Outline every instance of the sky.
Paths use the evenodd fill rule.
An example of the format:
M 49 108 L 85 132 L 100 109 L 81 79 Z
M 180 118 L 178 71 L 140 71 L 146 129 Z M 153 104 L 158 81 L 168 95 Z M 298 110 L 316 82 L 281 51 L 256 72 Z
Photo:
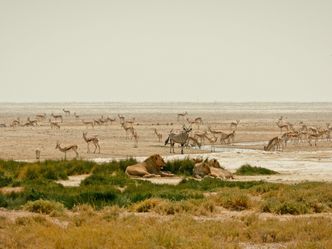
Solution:
M 0 102 L 75 102 L 114 101 L 137 102 L 221 102 L 274 101 L 319 102 L 332 101 L 332 0 L 326 0 L 193 0 L 123 0 L 119 1 L 111 0 L 0 0 Z

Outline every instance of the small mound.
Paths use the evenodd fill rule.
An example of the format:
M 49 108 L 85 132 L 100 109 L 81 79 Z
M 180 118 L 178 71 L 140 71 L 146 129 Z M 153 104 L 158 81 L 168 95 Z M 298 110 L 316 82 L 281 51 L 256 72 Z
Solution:
M 236 170 L 235 174 L 238 175 L 252 176 L 255 175 L 271 175 L 278 174 L 280 173 L 266 168 L 261 167 L 257 167 L 247 164 L 240 167 L 240 168 Z

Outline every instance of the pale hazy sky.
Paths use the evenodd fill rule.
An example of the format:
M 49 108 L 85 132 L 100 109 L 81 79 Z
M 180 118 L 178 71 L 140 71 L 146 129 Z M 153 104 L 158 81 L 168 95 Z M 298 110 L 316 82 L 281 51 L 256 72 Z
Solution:
M 179 0 L 152 1 L 140 0 L 52 0 L 0 0 L 0 102 L 49 101 L 221 101 L 332 101 L 332 0 L 214 0 L 189 1 Z

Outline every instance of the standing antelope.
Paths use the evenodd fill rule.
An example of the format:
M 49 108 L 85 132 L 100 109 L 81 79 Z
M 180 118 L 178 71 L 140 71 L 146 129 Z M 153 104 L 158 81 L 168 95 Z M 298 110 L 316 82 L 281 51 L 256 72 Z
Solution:
M 231 122 L 230 127 L 232 130 L 237 130 L 238 125 L 240 122 L 240 120 L 236 120 L 236 122 Z
M 60 125 L 55 121 L 52 121 L 50 118 L 49 121 L 51 129 L 56 129 L 54 128 L 60 129 Z
M 38 147 L 35 151 L 36 159 L 39 160 L 40 160 L 40 156 L 41 152 L 39 148 Z
M 286 129 L 287 133 L 289 129 L 289 124 L 285 124 L 281 123 L 280 119 L 277 123 L 276 121 L 277 126 L 280 128 L 280 133 L 282 133 L 282 129 Z
M 136 130 L 133 129 L 132 132 L 132 137 L 133 137 L 135 142 L 134 147 L 135 148 L 139 147 L 138 146 L 138 141 L 139 137 L 136 131 Z
M 98 149 L 98 153 L 100 153 L 100 149 L 99 140 L 96 136 L 91 137 L 87 137 L 87 132 L 83 132 L 83 138 L 84 140 L 87 144 L 87 153 L 91 153 L 90 152 L 89 144 L 92 142 L 95 147 L 95 149 L 93 153 L 96 153 L 97 147 Z
M 159 134 L 156 128 L 152 128 L 154 129 L 154 132 L 158 139 L 158 141 L 159 143 L 162 139 L 162 135 L 160 132 Z
M 70 111 L 69 110 L 65 110 L 63 107 L 63 113 L 64 111 L 65 115 L 70 116 Z
M 116 119 L 117 118 L 112 118 L 108 117 L 107 116 L 106 121 L 111 123 L 112 126 L 112 121 L 113 123 Z
M 90 126 L 93 128 L 94 128 L 94 121 L 88 121 L 82 120 L 82 122 L 86 127 L 87 129 L 89 125 Z
M 133 134 L 134 130 L 135 129 L 131 126 L 126 126 L 126 124 L 125 123 L 121 123 L 122 128 L 125 130 L 126 134 L 126 139 L 128 139 L 128 134 L 131 134 L 129 133 Z
M 183 113 L 178 113 L 177 116 L 177 120 L 178 122 L 180 118 L 183 118 L 189 113 L 185 112 Z
M 77 158 L 79 155 L 77 151 L 78 147 L 77 145 L 72 145 L 64 147 L 61 147 L 59 142 L 57 142 L 55 149 L 59 149 L 61 152 L 65 153 L 65 161 L 66 159 L 66 155 L 67 151 L 73 150 L 71 151 L 75 152 L 76 156 L 75 158 Z
M 74 114 L 75 119 L 79 119 L 79 116 L 75 111 Z
M 51 115 L 53 118 L 57 120 L 58 119 L 62 120 L 61 121 L 62 124 L 63 120 L 63 116 L 61 115 L 56 115 L 52 113 L 51 114 Z
M 118 118 L 119 116 L 120 123 L 124 123 L 125 119 L 126 118 L 122 115 L 118 114 Z

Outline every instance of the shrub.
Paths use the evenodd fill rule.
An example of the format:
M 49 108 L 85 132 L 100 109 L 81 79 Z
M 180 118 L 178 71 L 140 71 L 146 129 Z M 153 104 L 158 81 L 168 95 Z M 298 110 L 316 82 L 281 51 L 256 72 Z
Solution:
M 134 204 L 131 208 L 133 211 L 140 212 L 148 212 L 155 207 L 163 202 L 161 199 L 151 198 L 152 199 L 147 199 Z
M 237 175 L 266 175 L 279 174 L 278 172 L 268 169 L 261 167 L 254 167 L 248 164 L 242 166 L 234 173 Z
M 234 191 L 233 189 L 229 190 L 226 189 L 219 194 L 215 197 L 216 204 L 221 206 L 227 209 L 238 211 L 240 211 L 251 208 L 252 204 L 247 194 L 237 190 Z
M 59 215 L 63 213 L 64 211 L 64 205 L 61 203 L 53 201 L 44 200 L 40 199 L 41 200 L 31 201 L 27 202 L 24 206 L 23 208 L 28 211 L 38 213 L 54 215 Z
M 10 177 L 5 176 L 5 173 L 2 171 L 0 171 L 0 188 L 6 186 L 7 186 L 12 183 L 12 178 Z
M 183 175 L 190 176 L 193 174 L 194 162 L 188 158 L 182 160 L 178 160 L 168 161 L 164 167 L 164 170 L 169 171 L 174 174 L 178 174 Z

